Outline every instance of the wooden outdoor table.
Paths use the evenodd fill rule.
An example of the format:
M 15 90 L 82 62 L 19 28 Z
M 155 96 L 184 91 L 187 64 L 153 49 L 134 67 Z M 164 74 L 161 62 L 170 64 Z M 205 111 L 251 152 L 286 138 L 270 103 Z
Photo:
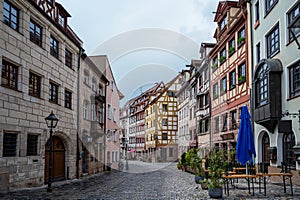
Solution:
M 261 179 L 263 179 L 264 189 L 264 194 L 266 197 L 266 178 L 268 177 L 277 176 L 281 176 L 283 181 L 284 191 L 285 194 L 286 192 L 286 184 L 285 180 L 288 179 L 290 179 L 291 194 L 293 195 L 292 178 L 293 174 L 289 172 L 285 173 L 281 172 L 277 173 L 258 173 L 256 174 L 259 179 L 259 192 L 261 192 Z
M 252 194 L 254 197 L 254 183 L 253 179 L 257 178 L 256 177 L 256 175 L 244 174 L 229 174 L 228 172 L 228 175 L 224 174 L 222 175 L 222 179 L 223 178 L 225 182 L 224 181 L 225 195 L 227 191 L 227 196 L 229 196 L 229 181 L 231 181 L 231 184 L 233 179 L 246 179 L 248 183 L 248 186 L 249 194 L 251 194 L 250 185 L 250 180 L 252 184 Z

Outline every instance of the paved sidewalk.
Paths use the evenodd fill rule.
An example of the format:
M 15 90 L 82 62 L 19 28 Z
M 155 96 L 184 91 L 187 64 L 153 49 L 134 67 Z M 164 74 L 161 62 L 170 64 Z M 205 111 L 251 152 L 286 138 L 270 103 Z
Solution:
M 207 190 L 202 190 L 199 184 L 194 183 L 194 175 L 181 171 L 176 168 L 176 163 L 159 163 L 155 164 L 136 161 L 129 161 L 129 169 L 127 170 L 112 172 L 107 172 L 87 177 L 77 180 L 72 180 L 61 182 L 53 183 L 53 193 L 46 193 L 46 185 L 40 188 L 33 188 L 24 190 L 12 191 L 8 193 L 0 193 L 0 199 L 105 199 L 109 200 L 114 199 L 126 199 L 130 200 L 151 199 L 155 200 L 172 199 L 180 200 L 193 199 L 210 199 Z M 251 196 L 248 192 L 245 180 L 240 180 L 237 185 L 237 189 L 230 189 L 230 196 L 223 195 L 223 199 L 300 199 L 300 187 L 294 184 L 294 196 L 290 195 L 289 187 L 287 187 L 287 194 L 283 193 L 283 186 L 269 183 L 267 186 L 267 196 L 264 196 L 263 193 L 259 193 L 257 183 L 255 186 L 255 196 Z

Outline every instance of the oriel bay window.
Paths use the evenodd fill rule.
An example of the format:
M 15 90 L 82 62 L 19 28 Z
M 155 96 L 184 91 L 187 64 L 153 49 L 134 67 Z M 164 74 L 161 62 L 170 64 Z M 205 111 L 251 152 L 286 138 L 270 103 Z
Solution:
M 40 98 L 41 92 L 41 77 L 32 72 L 29 72 L 29 95 L 39 98 Z
M 11 89 L 17 90 L 18 78 L 18 67 L 15 65 L 4 60 L 2 60 L 2 67 L 1 84 L 2 86 L 7 87 Z
M 256 93 L 257 91 L 256 98 L 256 105 L 259 106 L 265 105 L 268 101 L 268 73 L 267 73 L 269 69 L 267 64 L 263 64 L 265 65 L 261 67 L 258 73 L 258 77 L 256 83 Z

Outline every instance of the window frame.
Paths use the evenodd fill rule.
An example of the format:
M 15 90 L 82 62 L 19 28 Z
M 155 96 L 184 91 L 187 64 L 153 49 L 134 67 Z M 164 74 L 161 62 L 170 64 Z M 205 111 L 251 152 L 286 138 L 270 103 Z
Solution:
M 2 157 L 17 157 L 17 153 L 18 137 L 18 133 L 6 132 L 4 132 L 3 137 L 3 142 Z
M 52 34 L 50 37 L 50 54 L 54 57 L 58 59 L 59 59 L 59 42 Z
M 112 109 L 111 111 L 112 107 L 110 104 L 107 104 L 107 110 L 108 114 L 107 112 L 107 117 L 110 121 L 111 120 L 112 114 Z
M 289 74 L 289 98 L 293 98 L 299 96 L 300 96 L 300 60 L 297 61 L 299 62 L 297 62 L 288 68 Z M 296 85 L 298 82 L 298 86 Z
M 227 91 L 227 76 L 225 75 L 220 81 L 220 95 L 225 94 Z
M 242 83 L 246 82 L 247 73 L 246 72 L 246 63 L 244 62 L 242 63 L 238 66 L 238 84 L 242 84 Z
M 229 39 L 228 46 L 228 55 L 230 56 L 234 54 L 235 50 L 235 37 L 233 37 L 230 41 Z
M 226 60 L 226 47 L 224 47 L 220 52 L 220 60 L 219 58 L 220 65 L 224 63 Z
M 273 57 L 280 52 L 280 34 L 279 25 L 278 23 L 266 34 L 265 39 L 266 37 L 266 43 L 267 49 L 266 47 L 267 53 L 267 58 L 271 58 Z M 271 49 L 274 48 L 273 50 Z
M 229 73 L 229 90 L 233 90 L 236 86 L 236 70 L 235 69 L 233 70 Z
M 8 26 L 16 31 L 19 31 L 19 9 L 10 2 L 5 0 L 4 0 L 3 7 L 3 20 L 4 24 L 8 25 Z M 4 13 L 7 12 L 9 16 L 8 16 Z M 7 7 L 5 5 L 6 3 L 8 6 L 8 10 Z M 15 18 L 15 20 L 12 20 L 12 18 Z
M 72 69 L 72 61 L 73 55 L 71 51 L 66 48 L 65 49 L 65 65 L 71 69 Z
M 266 15 L 273 9 L 278 2 L 278 0 L 265 0 L 265 11 Z
M 245 42 L 246 38 L 246 31 L 245 27 L 242 27 L 238 32 L 238 40 L 237 41 L 238 47 L 242 46 Z
M 42 47 L 42 33 L 43 29 L 42 26 L 41 26 L 35 21 L 31 19 L 30 20 L 30 41 L 41 47 Z
M 33 134 L 28 134 L 27 137 L 27 156 L 36 156 L 38 155 L 39 139 L 39 135 Z
M 29 77 L 28 94 L 31 96 L 35 96 L 33 97 L 41 98 L 41 80 L 42 80 L 41 76 L 40 76 L 35 73 L 31 71 L 29 73 Z
M 267 64 L 263 64 L 265 65 L 261 67 L 257 73 L 258 75 L 258 77 L 255 83 L 256 90 L 256 94 L 255 103 L 256 107 L 264 106 L 264 105 L 268 104 L 269 100 L 269 94 L 268 96 L 269 88 L 269 76 L 268 71 L 269 67 Z M 260 98 L 263 97 L 265 98 Z
M 58 104 L 59 100 L 58 99 L 59 85 L 56 83 L 52 81 L 50 81 L 49 84 L 49 102 L 53 103 Z
M 72 109 L 72 91 L 65 89 L 65 100 L 64 98 L 65 102 L 65 107 L 69 109 Z
M 18 86 L 19 72 L 19 67 L 16 65 L 5 60 L 2 60 L 2 68 L 1 81 L 1 85 L 7 88 L 15 90 L 18 90 Z M 3 81 L 6 80 L 6 83 Z
M 295 40 L 293 36 L 292 32 L 289 28 L 292 23 L 297 19 L 300 14 L 300 2 L 297 2 L 299 3 L 295 5 L 287 14 L 287 21 L 288 27 L 287 25 L 288 37 L 288 41 L 291 42 Z M 300 28 L 298 28 L 297 31 L 298 31 L 295 35 L 295 36 L 297 39 L 300 35 Z M 295 15 L 295 11 L 297 13 L 297 15 Z M 298 14 L 296 11 L 297 11 L 298 8 Z
M 88 119 L 89 114 L 88 109 L 89 111 L 89 105 L 88 101 L 84 101 L 83 104 L 83 119 L 88 120 L 89 118 Z
M 214 84 L 213 87 L 213 100 L 214 100 L 218 98 L 219 94 L 218 89 L 219 91 L 218 86 L 218 82 Z

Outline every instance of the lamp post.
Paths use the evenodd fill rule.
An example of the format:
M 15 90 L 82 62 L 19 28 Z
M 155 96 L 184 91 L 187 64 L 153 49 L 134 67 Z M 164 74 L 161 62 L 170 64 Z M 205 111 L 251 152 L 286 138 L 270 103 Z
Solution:
M 52 174 L 53 168 L 52 170 L 53 160 L 53 153 L 52 140 L 52 136 L 53 132 L 52 129 L 56 127 L 58 122 L 58 118 L 53 114 L 53 111 L 51 111 L 51 114 L 47 117 L 45 119 L 47 126 L 50 130 L 49 147 L 49 168 L 48 179 L 48 183 L 47 192 L 52 192 Z

